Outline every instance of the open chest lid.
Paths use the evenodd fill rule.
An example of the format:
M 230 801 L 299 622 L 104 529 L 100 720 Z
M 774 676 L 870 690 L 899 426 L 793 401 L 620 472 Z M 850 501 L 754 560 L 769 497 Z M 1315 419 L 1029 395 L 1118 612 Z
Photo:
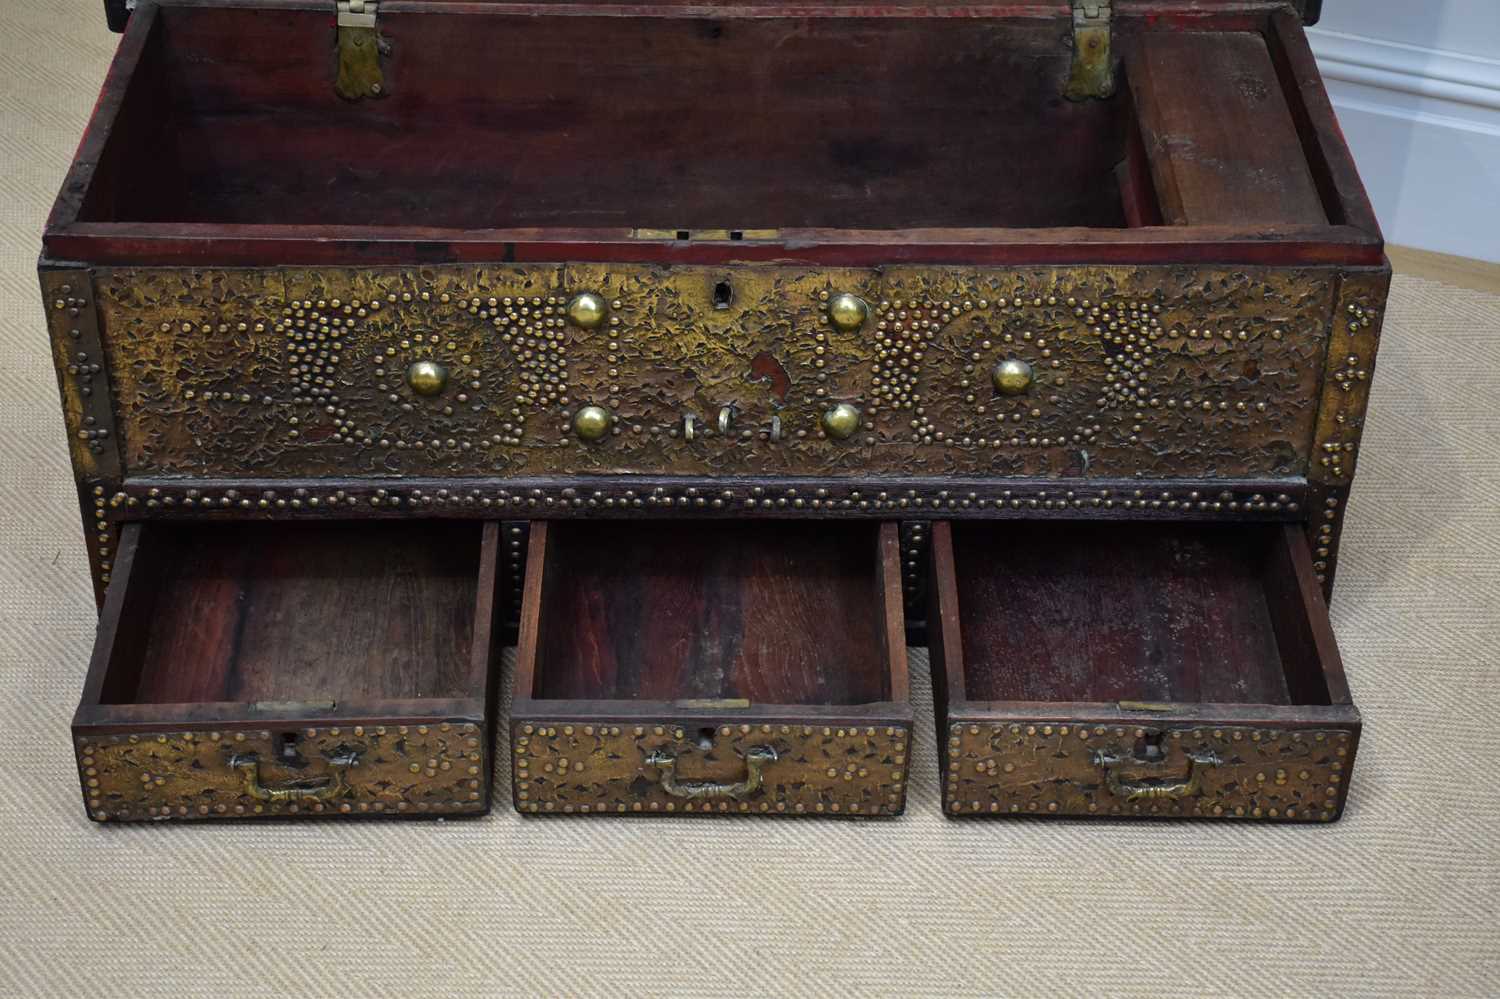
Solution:
M 1238 7 L 1292 7 L 1308 26 L 1317 22 L 1324 0 L 1155 0 L 1065 0 L 940 0 L 886 0 L 874 4 L 863 0 L 816 0 L 810 3 L 803 0 L 534 0 L 528 3 L 517 0 L 467 0 L 471 3 L 536 10 L 554 7 L 684 8 L 711 15 L 716 10 L 743 12 L 760 10 L 798 14 L 848 9 L 850 16 L 909 16 L 915 12 L 950 13 L 960 16 L 1004 9 L 1008 11 L 1032 7 L 1042 11 L 1058 12 L 1070 7 L 1096 17 L 1101 8 L 1144 13 L 1152 11 L 1188 13 Z M 303 7 L 322 5 L 357 17 L 385 7 L 394 10 L 413 9 L 425 6 L 455 8 L 454 0 L 304 0 Z M 122 32 L 134 8 L 152 0 L 103 0 L 109 29 Z M 226 5 L 239 5 L 243 0 L 219 0 Z

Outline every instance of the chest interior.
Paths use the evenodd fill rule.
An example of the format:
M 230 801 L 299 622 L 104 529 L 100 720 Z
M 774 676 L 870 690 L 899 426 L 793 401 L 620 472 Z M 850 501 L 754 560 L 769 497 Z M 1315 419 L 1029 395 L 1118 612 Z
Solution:
M 644 239 L 763 239 L 790 230 L 908 231 L 1039 229 L 1126 229 L 1162 226 L 1332 226 L 1343 222 L 1297 88 L 1284 40 L 1263 15 L 1115 16 L 1109 62 L 1115 79 L 1108 96 L 1069 98 L 1077 42 L 1067 10 L 984 13 L 788 16 L 773 7 L 694 16 L 678 8 L 559 6 L 519 13 L 508 5 L 389 5 L 379 16 L 381 94 L 345 101 L 331 84 L 338 30 L 327 9 L 165 4 L 134 26 L 135 65 L 97 164 L 78 179 L 76 223 L 382 227 L 433 230 L 627 230 Z

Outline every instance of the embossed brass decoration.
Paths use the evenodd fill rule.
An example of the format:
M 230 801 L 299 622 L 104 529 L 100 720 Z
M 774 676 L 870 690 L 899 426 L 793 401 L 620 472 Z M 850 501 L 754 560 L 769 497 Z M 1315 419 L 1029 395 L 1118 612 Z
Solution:
M 841 331 L 848 332 L 859 329 L 867 319 L 869 310 L 866 302 L 857 296 L 847 293 L 841 293 L 832 297 L 828 303 L 828 317 L 833 326 Z
M 575 431 L 580 438 L 587 441 L 596 441 L 605 437 L 610 432 L 611 418 L 608 410 L 596 405 L 588 405 L 580 408 L 574 418 L 573 423 Z
M 1314 484 L 1314 519 L 1309 523 L 1308 532 L 1318 579 L 1329 587 L 1335 567 L 1349 483 L 1354 475 L 1380 340 L 1384 308 L 1390 280 L 1388 272 L 1381 270 L 1348 273 L 1341 280 L 1335 306 L 1308 478 Z
M 923 512 L 938 516 L 971 511 L 1007 511 L 1019 517 L 1077 516 L 1078 512 L 1135 513 L 1155 518 L 1212 519 L 1286 519 L 1302 512 L 1305 486 L 1275 483 L 1286 491 L 1265 490 L 1254 483 L 1230 489 L 1199 483 L 1164 482 L 1141 489 L 1136 482 L 1066 483 L 1066 488 L 998 480 L 955 488 L 941 480 L 915 487 L 891 483 L 821 481 L 814 485 L 751 485 L 686 481 L 668 485 L 646 484 L 629 475 L 596 479 L 584 486 L 541 480 L 483 479 L 452 486 L 439 482 L 347 481 L 274 489 L 259 488 L 254 482 L 193 484 L 160 480 L 135 481 L 108 496 L 107 507 L 128 516 L 145 511 L 156 518 L 178 514 L 201 518 L 207 515 L 344 516 L 351 508 L 395 513 L 443 511 L 444 515 L 489 518 L 508 509 L 518 516 L 545 510 L 552 516 L 626 514 L 657 518 L 669 514 L 742 516 L 759 513 L 819 517 L 834 515 L 900 517 Z
M 442 392 L 448 382 L 448 371 L 445 366 L 429 360 L 420 360 L 412 363 L 407 370 L 406 381 L 413 391 L 422 396 L 436 396 Z
M 1030 364 L 1022 360 L 1012 358 L 1001 361 L 992 371 L 992 380 L 995 388 L 1003 394 L 1013 396 L 1025 393 L 1032 384 L 1034 373 Z
M 58 271 L 45 269 L 40 277 L 53 349 L 53 353 L 74 467 L 80 477 L 117 475 L 120 469 L 120 454 L 111 397 L 111 379 L 108 373 L 89 272 L 81 270 Z
M 65 425 L 74 469 L 97 606 L 102 607 L 105 590 L 111 578 L 119 526 L 111 520 L 105 481 L 117 482 L 121 471 L 121 452 L 114 405 L 91 276 L 87 270 L 62 270 L 42 269 L 40 279 Z
M 735 268 L 733 306 L 716 310 L 712 293 L 723 268 L 570 263 L 493 268 L 214 270 L 163 268 L 100 270 L 95 280 L 114 399 L 118 446 L 128 477 L 316 478 L 601 475 L 890 477 L 1276 479 L 1306 475 L 1337 271 L 1330 269 L 1132 267 L 815 269 L 751 264 Z M 611 412 L 611 447 L 580 447 L 570 418 L 583 403 Z M 870 298 L 868 316 L 859 330 L 843 331 L 828 318 L 828 304 L 851 288 Z M 988 383 L 994 365 L 1017 356 L 1034 368 L 1028 392 L 1006 397 Z M 418 397 L 403 377 L 413 362 L 443 365 L 450 375 L 441 398 Z M 826 434 L 822 417 L 838 400 L 861 410 L 860 431 L 846 442 Z M 567 306 L 581 295 L 597 296 L 602 321 L 596 331 L 575 326 Z M 709 433 L 729 400 L 735 407 L 729 431 Z M 684 413 L 701 414 L 692 443 L 680 433 Z
M 591 293 L 582 293 L 573 297 L 567 307 L 568 318 L 573 324 L 583 329 L 596 329 L 607 319 L 607 308 L 603 299 L 598 295 Z
M 848 403 L 839 403 L 825 413 L 822 420 L 823 427 L 830 437 L 841 440 L 851 437 L 860 428 L 862 416 L 859 409 Z
M 471 722 L 433 722 L 426 724 L 363 724 L 299 728 L 294 762 L 287 764 L 271 731 L 255 729 L 193 729 L 155 733 L 79 735 L 75 743 L 89 816 L 97 820 L 193 819 L 272 815 L 313 815 L 331 812 L 359 814 L 439 814 L 483 811 L 489 802 L 483 731 Z M 266 767 L 273 765 L 277 775 L 272 781 Z
M 711 749 L 699 748 L 699 722 L 592 723 L 517 720 L 512 729 L 513 787 L 517 809 L 526 813 L 750 813 L 872 816 L 898 814 L 904 809 L 909 729 L 903 725 L 723 723 L 714 727 Z M 685 780 L 676 773 L 677 760 L 693 760 L 693 779 Z
M 1355 744 L 1352 732 L 1341 728 L 1313 729 L 1242 726 L 1143 727 L 1129 723 L 1036 721 L 1001 723 L 954 723 L 949 728 L 944 767 L 944 808 L 949 815 L 1143 815 L 1331 822 L 1342 810 Z M 1158 752 L 1141 754 L 1136 747 L 1143 739 Z
M 684 780 L 677 776 L 677 755 L 669 749 L 659 748 L 648 754 L 645 759 L 646 764 L 658 768 L 661 788 L 674 797 L 692 799 L 710 799 L 727 798 L 737 800 L 749 797 L 762 788 L 764 767 L 779 760 L 775 748 L 768 746 L 752 746 L 745 754 L 746 776 L 741 780 L 731 782 L 707 780 Z

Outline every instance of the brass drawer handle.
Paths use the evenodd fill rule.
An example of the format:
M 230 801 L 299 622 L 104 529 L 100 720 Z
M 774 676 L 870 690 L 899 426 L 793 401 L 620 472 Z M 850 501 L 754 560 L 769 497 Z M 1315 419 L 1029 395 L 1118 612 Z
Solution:
M 659 770 L 661 788 L 675 797 L 695 799 L 704 798 L 725 798 L 740 799 L 755 793 L 763 784 L 763 767 L 779 759 L 775 749 L 769 746 L 750 747 L 745 756 L 746 776 L 743 780 L 732 783 L 703 780 L 679 780 L 676 774 L 676 755 L 668 750 L 658 748 L 647 755 L 645 762 Z
M 1127 801 L 1178 799 L 1197 796 L 1201 793 L 1203 771 L 1220 763 L 1220 759 L 1212 753 L 1188 753 L 1189 766 L 1187 775 L 1180 777 L 1123 778 L 1120 772 L 1123 766 L 1140 764 L 1132 755 L 1097 753 L 1094 762 L 1105 769 L 1107 789 L 1114 795 Z
M 344 769 L 353 763 L 353 757 L 340 757 L 330 761 L 335 769 L 332 776 L 315 779 L 300 778 L 280 787 L 267 787 L 261 783 L 259 761 L 254 755 L 231 759 L 231 766 L 242 771 L 245 793 L 254 799 L 268 802 L 325 801 L 335 797 L 347 788 Z

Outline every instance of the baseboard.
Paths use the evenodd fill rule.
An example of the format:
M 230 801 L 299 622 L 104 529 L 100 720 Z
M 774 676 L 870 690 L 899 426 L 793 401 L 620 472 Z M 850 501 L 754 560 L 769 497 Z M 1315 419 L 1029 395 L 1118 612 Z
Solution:
M 1451 255 L 1500 262 L 1500 108 L 1500 61 L 1464 54 L 1314 28 L 1307 32 L 1388 241 Z
M 1397 274 L 1421 278 L 1500 296 L 1500 264 L 1479 261 L 1388 244 L 1388 252 L 1392 266 Z

